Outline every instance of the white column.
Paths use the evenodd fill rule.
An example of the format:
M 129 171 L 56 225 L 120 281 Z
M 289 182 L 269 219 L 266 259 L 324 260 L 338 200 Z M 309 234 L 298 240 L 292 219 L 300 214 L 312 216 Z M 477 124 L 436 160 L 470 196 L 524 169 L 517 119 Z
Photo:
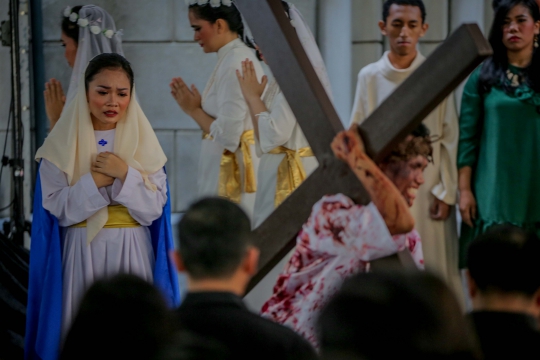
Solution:
M 352 41 L 351 0 L 319 0 L 318 13 L 318 41 L 323 58 L 326 64 L 333 92 L 335 107 L 343 123 L 348 124 L 352 105 L 351 98 L 352 86 L 351 82 L 352 76 L 351 72 L 352 68 Z
M 451 30 L 453 31 L 459 27 L 462 23 L 477 23 L 480 28 L 485 34 L 490 29 L 485 29 L 486 4 L 492 2 L 488 0 L 451 0 Z M 460 110 L 463 90 L 466 80 L 458 86 L 454 92 L 458 111 Z

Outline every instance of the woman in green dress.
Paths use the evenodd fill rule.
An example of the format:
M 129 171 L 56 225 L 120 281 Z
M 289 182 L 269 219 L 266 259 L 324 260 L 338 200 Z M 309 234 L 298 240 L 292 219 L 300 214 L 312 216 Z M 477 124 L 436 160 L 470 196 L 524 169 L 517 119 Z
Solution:
M 538 35 L 540 31 L 540 12 L 536 0 L 503 0 L 498 5 L 489 39 L 495 53 L 473 72 L 467 83 L 463 94 L 460 119 L 460 133 L 458 157 L 460 200 L 459 204 L 463 222 L 460 241 L 461 255 L 465 254 L 468 243 L 493 225 L 509 223 L 540 233 L 540 52 L 538 48 Z

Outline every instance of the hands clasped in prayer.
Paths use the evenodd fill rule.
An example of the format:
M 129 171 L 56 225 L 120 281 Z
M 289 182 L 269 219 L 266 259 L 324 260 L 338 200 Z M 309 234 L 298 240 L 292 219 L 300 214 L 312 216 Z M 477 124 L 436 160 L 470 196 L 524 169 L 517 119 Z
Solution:
M 110 152 L 103 152 L 97 155 L 96 161 L 93 162 L 91 169 L 93 178 L 98 188 L 109 186 L 113 184 L 115 178 L 117 178 L 123 183 L 124 183 L 128 170 L 128 165 L 118 156 Z
M 244 61 L 242 61 L 242 74 L 238 69 L 236 72 L 244 98 L 249 102 L 253 97 L 260 100 L 268 83 L 268 78 L 265 74 L 259 83 L 255 69 L 252 61 L 247 59 Z
M 44 93 L 46 114 L 50 121 L 51 125 L 51 130 L 59 119 L 66 101 L 66 97 L 64 94 L 61 83 L 57 80 L 53 78 L 48 82 L 45 83 L 45 89 Z
M 180 76 L 172 79 L 171 84 L 170 82 L 171 93 L 178 104 L 186 114 L 193 117 L 193 113 L 197 110 L 202 108 L 202 98 L 196 86 L 192 84 L 190 89 Z

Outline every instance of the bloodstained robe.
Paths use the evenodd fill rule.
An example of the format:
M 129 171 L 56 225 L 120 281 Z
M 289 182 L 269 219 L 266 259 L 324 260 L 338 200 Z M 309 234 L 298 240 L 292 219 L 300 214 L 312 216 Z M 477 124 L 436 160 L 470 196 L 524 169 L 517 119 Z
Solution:
M 284 270 L 278 278 L 272 296 L 263 306 L 261 312 L 263 316 L 290 327 L 303 336 L 315 346 L 317 346 L 315 324 L 319 312 L 339 289 L 343 281 L 351 275 L 367 271 L 370 261 L 391 255 L 408 248 L 417 266 L 423 270 L 423 256 L 419 234 L 414 230 L 406 234 L 391 236 L 384 220 L 373 203 L 364 206 L 356 204 L 349 198 L 342 194 L 325 196 L 313 206 L 312 213 L 297 237 L 296 249 Z

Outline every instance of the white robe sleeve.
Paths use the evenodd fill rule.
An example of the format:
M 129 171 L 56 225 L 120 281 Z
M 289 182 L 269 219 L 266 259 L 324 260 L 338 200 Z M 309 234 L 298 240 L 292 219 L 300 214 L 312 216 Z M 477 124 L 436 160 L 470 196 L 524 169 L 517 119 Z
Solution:
M 269 112 L 264 112 L 260 114 L 258 119 L 259 135 L 259 142 L 263 153 L 267 153 L 273 149 L 286 143 L 291 137 L 296 123 L 296 119 L 292 111 L 283 94 L 280 92 L 276 97 Z
M 439 107 L 439 115 L 443 120 L 443 124 L 441 137 L 438 141 L 440 144 L 440 182 L 431 189 L 431 192 L 435 197 L 449 205 L 453 205 L 456 203 L 458 182 L 457 163 L 457 154 L 459 135 L 459 124 L 453 95 L 450 95 Z
M 109 205 L 110 200 L 104 188 L 98 189 L 90 173 L 83 175 L 75 185 L 69 186 L 66 174 L 59 169 L 53 164 L 47 160 L 43 159 L 39 168 L 43 197 L 42 201 L 43 207 L 58 219 L 60 226 L 67 227 L 81 222 L 87 219 L 99 210 Z
M 349 126 L 353 124 L 361 124 L 365 120 L 367 112 L 364 108 L 364 104 L 363 97 L 365 96 L 364 92 L 368 91 L 365 79 L 365 76 L 361 70 L 358 76 L 357 85 L 355 95 L 354 103 L 351 115 L 350 122 Z
M 241 90 L 236 73 L 236 69 L 242 71 L 241 66 L 241 60 L 232 62 L 237 58 L 233 56 L 231 62 L 222 64 L 216 76 L 216 84 L 217 104 L 218 112 L 215 120 L 210 127 L 210 135 L 228 151 L 235 152 L 239 146 L 241 136 L 245 129 L 244 120 L 248 114 L 248 107 Z M 262 71 L 257 71 L 257 77 L 260 82 Z
M 112 191 L 112 200 L 127 207 L 130 214 L 137 222 L 144 226 L 149 226 L 155 220 L 160 217 L 167 199 L 166 175 L 163 169 L 161 169 L 155 173 L 148 176 L 150 181 L 158 187 L 155 192 L 147 188 L 144 183 L 141 173 L 130 166 L 125 181 L 123 185 L 120 180 L 116 179 L 113 184 Z

